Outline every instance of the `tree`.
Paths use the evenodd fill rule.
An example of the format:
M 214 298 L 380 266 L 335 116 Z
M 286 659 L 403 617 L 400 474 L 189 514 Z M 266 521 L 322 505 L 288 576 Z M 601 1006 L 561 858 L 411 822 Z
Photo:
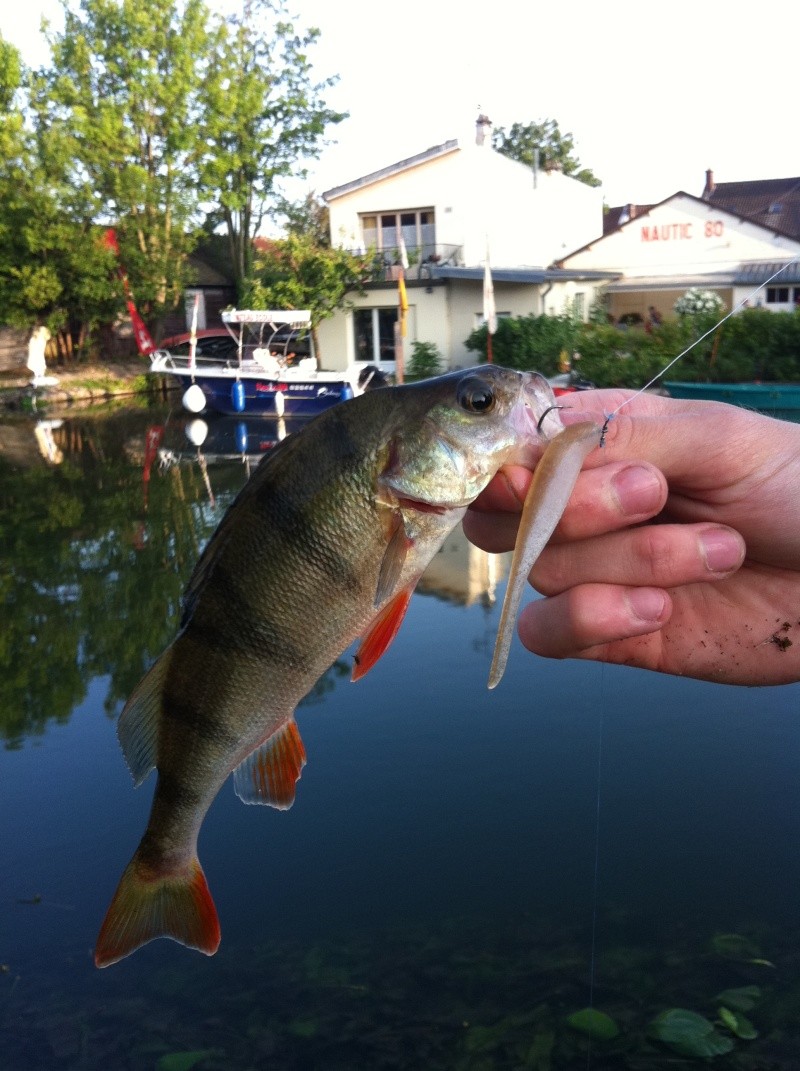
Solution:
M 277 196 L 279 180 L 306 175 L 300 161 L 318 155 L 327 126 L 347 117 L 324 106 L 323 92 L 336 82 L 334 78 L 313 83 L 307 51 L 320 34 L 315 28 L 300 34 L 287 18 L 283 0 L 247 0 L 242 17 L 233 16 L 222 25 L 214 43 L 214 52 L 205 86 L 204 111 L 204 138 L 213 149 L 206 156 L 200 177 L 207 200 L 213 204 L 214 220 L 223 224 L 228 237 L 236 284 L 242 301 L 253 279 L 253 241 Z
M 501 126 L 495 129 L 492 136 L 493 147 L 499 152 L 531 168 L 535 166 L 544 169 L 555 166 L 561 169 L 564 174 L 593 187 L 601 186 L 601 181 L 590 169 L 581 167 L 580 161 L 574 153 L 574 143 L 572 134 L 562 134 L 556 121 L 550 118 L 536 122 L 515 123 L 507 130 Z
M 297 235 L 304 235 L 312 239 L 315 244 L 321 247 L 326 247 L 330 245 L 330 212 L 327 205 L 319 201 L 313 192 L 309 192 L 301 202 L 295 202 L 283 201 L 279 209 L 280 213 L 286 219 L 286 233 Z
M 269 243 L 257 256 L 255 265 L 256 279 L 248 297 L 256 308 L 310 309 L 312 324 L 312 334 L 316 352 L 321 354 L 315 327 L 322 320 L 329 317 L 338 309 L 344 306 L 348 291 L 363 291 L 363 280 L 369 275 L 369 267 L 364 258 L 355 256 L 346 250 L 317 244 L 311 235 L 290 234 L 286 238 Z
M 201 137 L 199 93 L 208 70 L 209 13 L 202 0 L 81 0 L 76 11 L 64 0 L 65 31 L 50 38 L 53 63 L 34 78 L 32 97 L 37 136 L 52 175 L 60 175 L 64 191 L 58 208 L 69 218 L 87 223 L 113 223 L 117 230 L 122 259 L 146 317 L 153 322 L 177 304 L 187 283 L 187 256 L 193 245 L 198 213 L 197 169 L 208 148 Z
M 77 218 L 63 207 L 63 176 L 47 166 L 41 143 L 27 126 L 20 102 L 28 76 L 14 47 L 0 39 L 0 248 L 0 321 L 18 327 L 31 327 L 38 322 L 46 323 L 54 336 L 59 354 L 68 357 L 83 343 L 101 318 L 112 318 L 116 305 L 109 273 L 109 259 L 90 220 Z

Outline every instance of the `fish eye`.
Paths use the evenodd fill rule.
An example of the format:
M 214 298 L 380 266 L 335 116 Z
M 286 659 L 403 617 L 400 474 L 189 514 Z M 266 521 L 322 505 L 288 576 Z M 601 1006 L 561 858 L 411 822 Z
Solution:
M 469 412 L 482 414 L 490 412 L 495 407 L 496 399 L 493 389 L 483 381 L 475 377 L 468 377 L 458 385 L 457 399 L 461 408 Z

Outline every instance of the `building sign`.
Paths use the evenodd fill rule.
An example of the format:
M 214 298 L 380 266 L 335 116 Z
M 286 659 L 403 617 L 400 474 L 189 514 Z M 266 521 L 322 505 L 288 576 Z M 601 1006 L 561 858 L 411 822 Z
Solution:
M 675 241 L 694 240 L 698 235 L 692 222 L 642 225 L 640 232 L 642 241 L 647 243 Z M 722 236 L 724 232 L 724 223 L 720 220 L 707 220 L 703 226 L 702 238 L 717 238 Z

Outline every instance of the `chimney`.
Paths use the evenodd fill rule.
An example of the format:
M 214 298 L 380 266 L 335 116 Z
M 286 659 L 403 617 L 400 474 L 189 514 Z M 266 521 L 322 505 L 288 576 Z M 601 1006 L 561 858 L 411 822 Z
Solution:
M 702 195 L 702 199 L 708 200 L 715 188 L 714 175 L 712 169 L 706 169 L 706 177 L 705 186 Z
M 490 119 L 485 114 L 480 114 L 477 119 L 476 124 L 476 143 L 479 147 L 491 142 L 491 136 L 492 124 Z

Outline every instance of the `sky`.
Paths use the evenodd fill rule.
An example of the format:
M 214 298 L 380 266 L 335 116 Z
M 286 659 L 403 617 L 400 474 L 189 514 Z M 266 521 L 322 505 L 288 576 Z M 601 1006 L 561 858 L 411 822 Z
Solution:
M 655 203 L 680 190 L 700 196 L 709 167 L 718 182 L 800 176 L 800 142 L 796 127 L 797 44 L 800 33 L 800 11 L 795 0 L 774 0 L 765 9 L 697 0 L 646 4 L 621 0 L 532 3 L 521 0 L 492 0 L 479 8 L 460 0 L 288 0 L 298 28 L 318 27 L 322 35 L 309 54 L 316 80 L 338 75 L 338 84 L 325 96 L 328 105 L 350 116 L 329 132 L 332 141 L 309 166 L 310 177 L 296 188 L 298 197 L 310 189 L 319 193 L 452 138 L 473 140 L 475 118 L 483 111 L 497 127 L 555 118 L 563 132 L 572 134 L 579 160 L 602 180 L 606 204 Z M 5 0 L 0 18 L 0 34 L 18 46 L 29 66 L 46 64 L 48 52 L 38 28 L 43 14 L 58 25 L 60 0 L 29 0 L 18 6 Z

